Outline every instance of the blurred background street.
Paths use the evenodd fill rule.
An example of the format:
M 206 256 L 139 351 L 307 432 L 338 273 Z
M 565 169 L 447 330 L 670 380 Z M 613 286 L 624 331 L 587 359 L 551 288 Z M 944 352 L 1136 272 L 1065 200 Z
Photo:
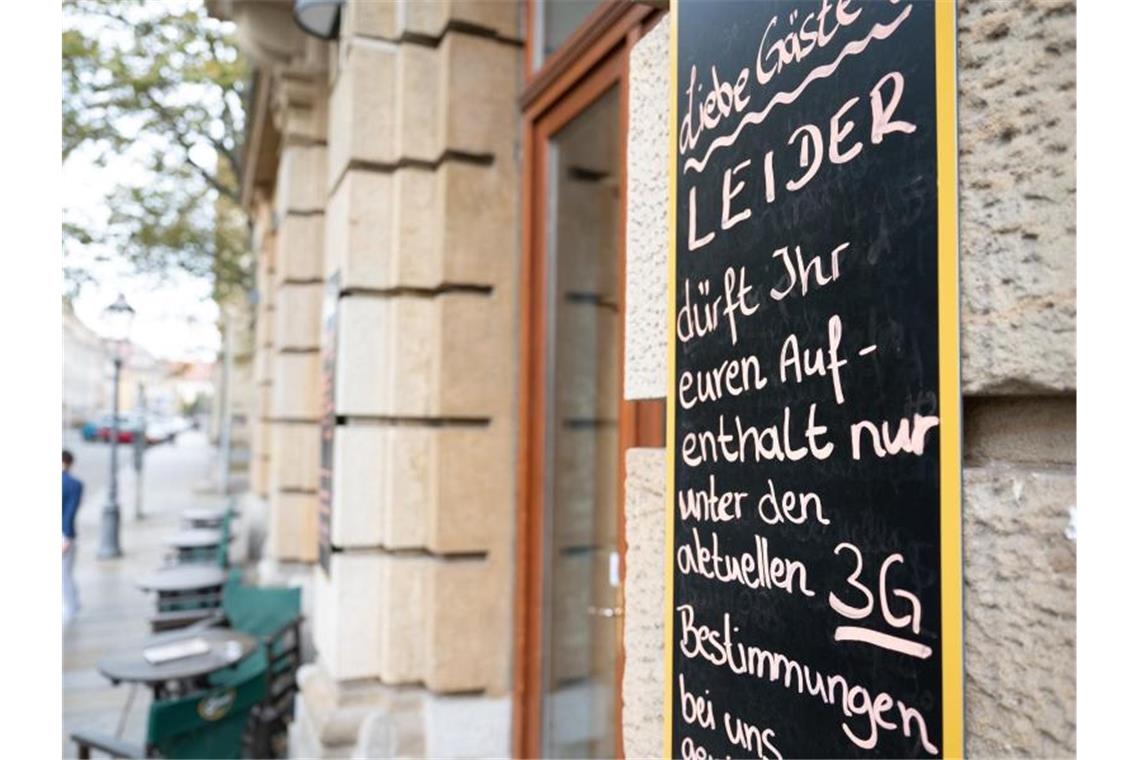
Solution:
M 134 649 L 149 635 L 148 616 L 155 609 L 152 595 L 137 588 L 135 581 L 161 564 L 167 550 L 162 541 L 178 527 L 182 510 L 192 507 L 225 505 L 223 497 L 211 488 L 217 453 L 202 432 L 190 430 L 178 436 L 174 442 L 149 447 L 145 456 L 143 520 L 134 519 L 136 483 L 129 446 L 119 446 L 122 557 L 114 560 L 96 560 L 102 507 L 106 503 L 110 446 L 102 442 L 84 442 L 77 431 L 65 431 L 63 444 L 76 455 L 72 473 L 85 483 L 84 496 L 77 520 L 77 557 L 74 571 L 81 605 L 78 615 L 63 628 L 63 757 L 76 757 L 76 747 L 67 738 L 71 731 L 88 730 L 135 740 L 146 734 L 146 716 L 151 697 L 145 688 L 139 687 L 131 699 L 131 685 L 114 686 L 95 669 L 98 660 L 112 653 Z

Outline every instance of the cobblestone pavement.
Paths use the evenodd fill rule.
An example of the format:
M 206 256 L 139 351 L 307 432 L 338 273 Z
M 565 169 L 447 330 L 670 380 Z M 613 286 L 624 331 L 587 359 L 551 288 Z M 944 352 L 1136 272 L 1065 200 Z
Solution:
M 122 557 L 114 560 L 96 560 L 101 512 L 106 500 L 109 459 L 106 444 L 86 444 L 70 432 L 63 439 L 77 457 L 73 472 L 86 484 L 77 522 L 77 556 L 74 571 L 81 608 L 75 619 L 64 627 L 62 639 L 63 677 L 63 757 L 76 757 L 76 748 L 68 738 L 71 731 L 83 729 L 115 734 L 122 720 L 122 739 L 142 741 L 150 693 L 141 686 L 130 700 L 130 685 L 114 686 L 96 671 L 96 662 L 106 654 L 137 648 L 148 633 L 146 617 L 153 608 L 153 599 L 134 585 L 135 579 L 160 565 L 165 551 L 163 539 L 178 528 L 180 512 L 192 506 L 216 506 L 224 503 L 223 497 L 207 489 L 216 454 L 202 433 L 188 431 L 174 443 L 154 446 L 147 453 L 143 479 L 144 519 L 134 518 L 135 475 L 130 466 L 130 447 L 120 447 L 120 492 Z

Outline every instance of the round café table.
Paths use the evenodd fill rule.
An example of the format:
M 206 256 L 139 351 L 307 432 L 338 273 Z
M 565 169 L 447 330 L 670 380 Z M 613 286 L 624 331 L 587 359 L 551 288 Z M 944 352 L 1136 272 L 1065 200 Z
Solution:
M 198 592 L 221 587 L 226 581 L 226 572 L 219 567 L 211 565 L 180 565 L 156 570 L 140 578 L 136 583 L 143 590 L 157 592 L 161 595 L 174 595 L 193 592 Z
M 223 587 L 227 576 L 223 569 L 213 564 L 186 563 L 162 568 L 144 576 L 135 583 L 143 590 L 157 592 L 156 607 L 157 616 L 151 622 L 158 627 L 165 613 L 169 614 L 176 611 L 209 610 L 217 608 L 221 604 Z
M 190 528 L 202 528 L 215 529 L 219 528 L 229 512 L 227 508 L 217 507 L 197 507 L 185 509 L 182 513 L 182 518 Z
M 213 529 L 187 529 L 171 535 L 164 541 L 167 545 L 180 550 L 203 550 L 217 547 L 220 543 L 222 538 L 221 531 Z
M 120 683 L 137 683 L 149 685 L 158 699 L 168 694 L 183 694 L 205 686 L 204 681 L 210 674 L 238 664 L 256 650 L 258 643 L 255 638 L 242 632 L 226 628 L 204 628 L 192 630 L 182 630 L 150 637 L 132 652 L 107 656 L 97 663 L 98 671 L 116 685 Z M 208 652 L 155 664 L 145 659 L 144 650 L 150 647 L 196 638 L 202 638 L 210 647 Z
M 176 551 L 176 558 L 178 563 L 210 562 L 215 559 L 217 549 L 222 540 L 222 534 L 220 530 L 206 529 L 184 529 L 170 536 L 164 542 Z M 235 534 L 231 530 L 230 539 L 234 538 Z

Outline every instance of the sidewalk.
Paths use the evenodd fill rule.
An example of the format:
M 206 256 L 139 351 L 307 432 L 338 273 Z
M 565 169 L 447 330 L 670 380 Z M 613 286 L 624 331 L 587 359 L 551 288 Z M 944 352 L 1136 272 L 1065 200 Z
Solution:
M 122 557 L 114 560 L 97 560 L 101 512 L 106 500 L 105 477 L 88 476 L 98 486 L 85 493 L 77 520 L 78 552 L 74 568 L 81 609 L 75 619 L 63 629 L 63 757 L 75 757 L 75 745 L 68 740 L 69 732 L 83 729 L 114 735 L 125 714 L 122 739 L 142 742 L 150 696 L 146 688 L 138 688 L 128 711 L 124 713 L 132 688 L 127 684 L 115 687 L 95 670 L 96 662 L 107 654 L 135 648 L 149 634 L 146 618 L 153 609 L 153 599 L 134 586 L 135 579 L 159 566 L 166 551 L 162 540 L 178 528 L 180 512 L 192 506 L 219 506 L 226 502 L 220 494 L 196 492 L 208 481 L 216 453 L 200 432 L 182 434 L 176 443 L 152 447 L 146 456 L 143 484 L 144 520 L 134 520 L 135 479 L 128 447 L 120 447 L 120 492 Z M 69 439 L 77 457 L 76 474 L 83 480 L 92 465 L 107 461 L 98 444 L 78 444 Z

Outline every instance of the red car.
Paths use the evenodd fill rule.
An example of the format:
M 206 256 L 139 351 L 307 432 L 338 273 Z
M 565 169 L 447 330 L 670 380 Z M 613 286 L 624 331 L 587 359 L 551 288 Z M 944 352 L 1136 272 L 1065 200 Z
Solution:
M 134 441 L 134 437 L 142 428 L 141 421 L 136 417 L 124 415 L 119 416 L 117 442 L 130 444 Z M 95 439 L 104 442 L 109 442 L 112 435 L 113 418 L 107 415 L 97 423 Z

